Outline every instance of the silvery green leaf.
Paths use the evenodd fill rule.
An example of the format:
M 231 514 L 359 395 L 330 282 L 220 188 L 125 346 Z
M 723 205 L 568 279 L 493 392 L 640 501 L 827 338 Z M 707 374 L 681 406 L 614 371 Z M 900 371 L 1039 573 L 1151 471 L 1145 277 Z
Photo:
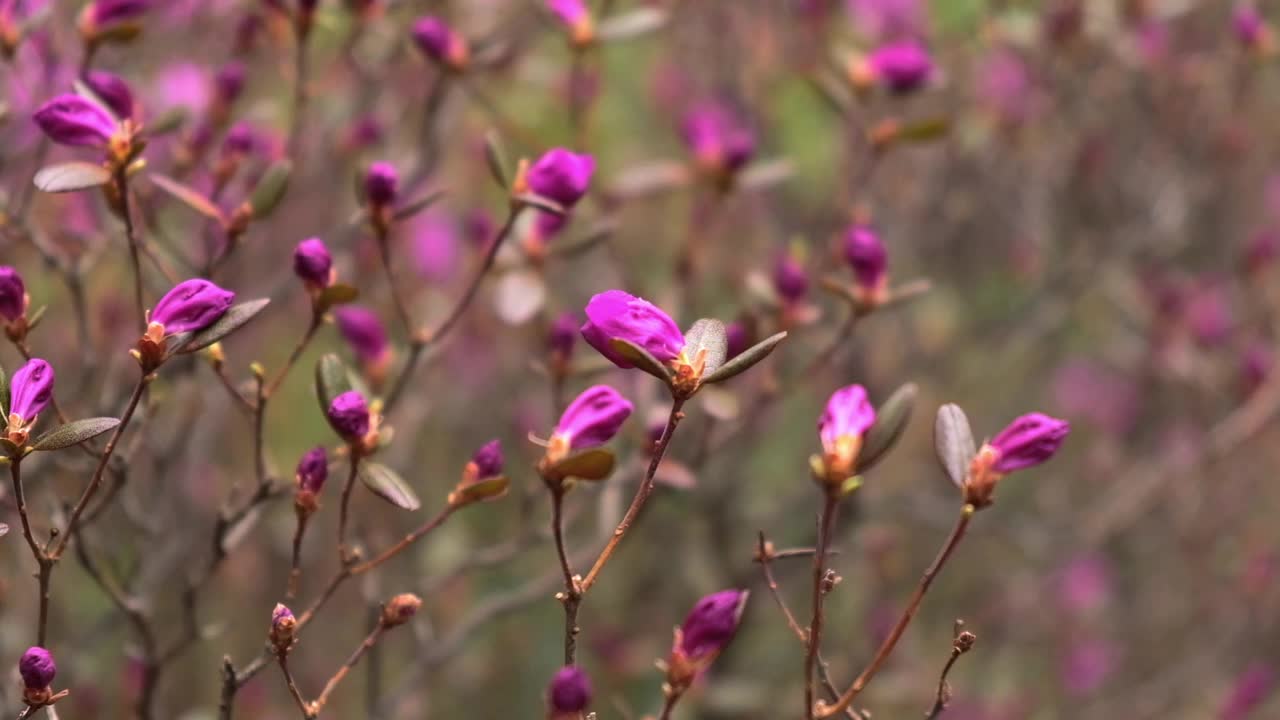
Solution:
M 362 461 L 359 466 L 358 473 L 361 480 L 375 495 L 400 508 L 411 511 L 417 510 L 421 504 L 416 495 L 404 480 L 394 471 L 388 467 L 379 463 L 367 461 Z
M 266 217 L 271 214 L 282 200 L 287 189 L 292 170 L 292 166 L 289 160 L 280 160 L 269 167 L 255 187 L 250 197 L 249 202 L 254 218 L 259 219 Z
M 663 10 L 656 8 L 642 8 L 615 15 L 601 22 L 597 31 L 597 37 L 602 41 L 609 42 L 632 39 L 659 29 L 665 25 L 668 19 L 668 14 Z
M 322 414 L 327 415 L 329 407 L 335 397 L 353 389 L 348 370 L 338 356 L 332 353 L 327 353 L 318 360 L 315 370 L 315 390 Z
M 68 162 L 44 167 L 37 171 L 33 179 L 35 186 L 43 191 L 51 193 L 62 193 L 79 191 L 101 186 L 111 181 L 111 172 L 103 166 L 87 162 Z
M 567 212 L 566 208 L 553 200 L 533 193 L 525 193 L 515 196 L 514 199 L 524 204 L 558 216 L 564 216 Z
M 634 366 L 666 382 L 670 382 L 671 376 L 668 368 L 651 355 L 647 350 L 622 338 L 613 338 L 609 341 L 613 350 L 622 356 Z
M 720 320 L 703 318 L 698 320 L 684 333 L 686 342 L 685 351 L 687 357 L 691 361 L 704 351 L 704 375 L 712 374 L 724 364 L 727 353 L 727 337 L 724 324 Z
M 939 408 L 935 423 L 934 439 L 937 456 L 944 470 L 955 486 L 963 488 L 970 464 L 977 451 L 969 422 L 963 410 L 957 404 L 945 404 Z
M 437 190 L 415 201 L 409 203 L 397 210 L 394 215 L 394 219 L 398 221 L 406 220 L 416 215 L 435 203 L 444 196 L 445 191 L 441 190 Z
M 188 207 L 203 215 L 220 223 L 225 223 L 225 218 L 221 210 L 211 201 L 200 192 L 167 176 L 153 173 L 148 176 L 150 180 L 154 185 L 181 202 Z
M 119 418 L 107 417 L 99 417 L 72 421 L 46 432 L 33 442 L 32 449 L 36 451 L 46 451 L 59 450 L 79 444 L 111 430 L 117 427 L 120 423 Z
M 486 132 L 484 145 L 486 162 L 492 178 L 504 191 L 510 189 L 510 166 L 500 138 L 496 131 Z
M 884 457 L 900 438 L 905 430 L 911 416 L 918 389 L 914 383 L 906 383 L 897 389 L 877 410 L 876 421 L 866 433 L 861 451 L 858 458 L 857 468 L 859 473 L 866 471 Z
M 189 341 L 184 344 L 178 352 L 185 354 L 197 351 L 223 339 L 249 322 L 255 317 L 269 304 L 270 300 L 263 298 L 234 305 L 216 321 L 206 328 L 193 334 Z
M 709 384 L 718 383 L 740 374 L 765 358 L 788 336 L 785 330 L 770 337 L 745 350 L 740 354 L 722 365 L 714 372 L 702 379 L 703 384 Z

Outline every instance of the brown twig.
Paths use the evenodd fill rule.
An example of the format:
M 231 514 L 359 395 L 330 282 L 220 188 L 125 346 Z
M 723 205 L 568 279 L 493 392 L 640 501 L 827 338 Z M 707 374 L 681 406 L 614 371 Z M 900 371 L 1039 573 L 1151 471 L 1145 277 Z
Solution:
M 552 489 L 552 533 L 565 585 L 565 591 L 558 596 L 564 606 L 565 616 L 564 643 L 564 665 L 574 665 L 576 650 L 576 638 L 579 632 L 577 624 L 577 615 L 582 596 L 580 579 L 573 572 L 566 550 L 563 538 L 563 506 L 564 490 L 558 487 Z
M 940 674 L 934 703 L 925 720 L 936 720 L 946 708 L 950 700 L 950 691 L 947 679 L 949 674 L 959 657 L 972 649 L 976 636 L 969 632 L 963 630 L 964 620 L 956 619 L 954 627 L 952 648 L 949 657 Z
M 341 495 L 339 513 L 338 536 L 337 540 L 339 561 L 342 566 L 348 565 L 351 561 L 351 556 L 347 544 L 347 532 L 350 500 L 359 468 L 360 457 L 358 453 L 353 451 L 349 458 L 349 471 Z
M 327 702 L 331 694 L 350 671 L 359 661 L 378 641 L 388 628 L 387 624 L 380 621 L 373 630 L 356 649 L 348 659 L 327 682 L 321 693 L 311 705 L 312 714 L 307 717 L 316 717 Z
M 821 647 L 821 639 L 824 622 L 824 613 L 823 602 L 826 592 L 826 552 L 838 510 L 839 497 L 836 490 L 826 487 L 823 509 L 820 516 L 817 543 L 813 561 L 812 604 L 812 615 L 806 644 L 807 648 L 804 666 L 805 688 L 805 712 L 809 718 L 813 718 L 814 698 L 814 675 Z
M 119 215 L 124 224 L 126 238 L 129 249 L 133 280 L 135 306 L 140 328 L 145 330 L 146 322 L 145 302 L 143 295 L 142 270 L 139 258 L 139 245 L 132 219 L 126 168 L 122 167 L 115 172 L 114 181 L 116 190 L 119 195 Z
M 37 645 L 46 647 L 49 597 L 49 584 L 53 561 L 35 538 L 30 522 L 26 504 L 23 484 L 20 472 L 20 459 L 15 459 L 10 462 L 10 470 L 14 495 L 21 522 L 24 537 L 38 567 L 39 609 L 39 623 L 37 627 Z

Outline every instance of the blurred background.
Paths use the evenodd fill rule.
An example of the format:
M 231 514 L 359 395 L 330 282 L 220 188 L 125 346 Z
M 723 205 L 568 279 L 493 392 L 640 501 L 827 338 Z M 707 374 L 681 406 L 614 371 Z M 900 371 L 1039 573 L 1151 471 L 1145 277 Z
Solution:
M 1033 409 L 1070 420 L 1073 434 L 1053 462 L 1006 479 L 934 586 L 889 664 L 857 702 L 876 718 L 919 717 L 930 710 L 958 617 L 979 639 L 950 676 L 954 720 L 1035 720 L 1070 716 L 1239 720 L 1280 716 L 1272 689 L 1280 661 L 1275 415 L 1280 385 L 1271 372 L 1279 304 L 1280 180 L 1274 119 L 1280 107 L 1269 3 L 1179 0 L 721 0 L 589 3 L 590 44 L 580 44 L 582 23 L 531 0 L 325 0 L 316 8 L 300 64 L 295 0 L 156 1 L 129 32 L 87 54 L 75 2 L 0 1 L 5 48 L 0 149 L 3 261 L 22 271 L 34 307 L 49 307 L 27 342 L 58 371 L 57 399 L 69 416 L 118 415 L 134 377 L 130 263 L 121 227 L 96 191 L 51 195 L 31 187 L 36 168 L 69 159 L 97 161 L 93 151 L 49 145 L 29 116 L 87 68 L 118 74 L 133 91 L 133 115 L 154 132 L 134 183 L 141 234 L 158 259 L 142 266 L 150 303 L 179 279 L 202 273 L 221 239 L 213 223 L 148 179 L 164 173 L 233 212 L 274 161 L 293 160 L 289 189 L 273 214 L 255 222 L 214 277 L 242 298 L 271 297 L 265 314 L 223 344 L 227 383 L 247 388 L 252 361 L 276 372 L 307 326 L 309 302 L 290 265 L 296 242 L 317 235 L 334 251 L 338 273 L 383 320 L 392 340 L 391 378 L 409 355 L 374 243 L 358 218 L 360 177 L 372 160 L 396 165 L 405 202 L 442 189 L 443 200 L 393 227 L 394 274 L 417 325 L 435 328 L 458 302 L 507 208 L 485 162 L 484 135 L 493 131 L 514 159 L 563 145 L 598 159 L 591 192 L 561 229 L 522 222 L 457 328 L 420 366 L 388 422 L 397 434 L 379 459 L 405 476 L 424 503 L 410 514 L 357 487 L 352 529 L 366 548 L 386 548 L 441 507 L 475 447 L 500 437 L 514 488 L 504 500 L 463 510 L 419 547 L 341 589 L 302 636 L 290 664 L 305 694 L 314 695 L 366 634 L 382 602 L 399 591 L 421 594 L 425 606 L 408 629 L 389 634 L 334 694 L 327 715 L 378 718 L 543 717 L 545 684 L 561 661 L 560 577 L 548 535 L 549 500 L 533 468 L 563 400 L 594 381 L 611 383 L 638 406 L 619 439 L 614 477 L 569 495 L 569 545 L 576 558 L 593 557 L 631 498 L 669 399 L 649 375 L 608 369 L 579 341 L 564 389 L 548 380 L 551 323 L 605 289 L 620 288 L 655 301 L 682 324 L 714 316 L 757 338 L 788 328 L 792 335 L 766 363 L 689 403 L 653 500 L 582 609 L 579 662 L 594 679 L 599 718 L 640 718 L 661 708 L 661 674 L 653 668 L 697 597 L 729 586 L 753 590 L 738 638 L 675 713 L 686 720 L 799 716 L 803 653 L 752 562 L 760 531 L 780 548 L 812 547 L 821 498 L 807 471 L 821 405 L 836 387 L 862 382 L 877 403 L 908 381 L 920 389 L 904 438 L 843 509 L 831 564 L 844 579 L 829 597 L 825 654 L 840 685 L 867 663 L 949 530 L 961 501 L 933 455 L 933 413 L 946 401 L 964 407 L 980 440 Z M 296 519 L 286 491 L 224 528 L 216 520 L 254 476 L 253 428 L 204 356 L 166 367 L 125 441 L 111 496 L 54 574 L 50 648 L 59 660 L 60 717 L 218 717 L 224 655 L 241 667 L 260 654 L 274 604 L 283 598 Z M 265 455 L 271 475 L 286 485 L 303 450 L 337 443 L 315 403 L 311 369 L 324 351 L 359 361 L 332 326 L 323 327 L 265 413 Z M 35 566 L 18 532 L 4 536 L 0 646 L 13 664 L 34 638 Z M 905 297 L 850 323 L 845 233 L 871 227 L 887 248 L 889 285 Z M 89 478 L 88 457 L 65 452 L 34 457 L 24 473 L 36 528 L 49 528 Z M 299 606 L 308 606 L 332 571 L 340 469 L 306 538 Z M 277 667 L 269 666 L 235 695 L 238 717 L 288 717 L 296 712 Z M 416 44 L 410 28 L 425 13 L 442 17 L 468 45 L 466 64 Z M 774 562 L 782 597 L 807 621 L 812 562 L 806 556 Z M 907 44 L 926 55 L 928 68 L 876 66 L 877 50 Z M 711 115 L 722 145 L 700 141 L 689 118 Z M 5 712 L 21 710 L 17 681 L 3 683 Z M 12 495 L 4 492 L 4 522 L 19 527 Z M 151 643 L 173 651 L 154 675 Z M 7 344 L 0 355 L 10 372 L 22 360 Z M 141 613 L 157 636 L 147 640 L 132 618 Z

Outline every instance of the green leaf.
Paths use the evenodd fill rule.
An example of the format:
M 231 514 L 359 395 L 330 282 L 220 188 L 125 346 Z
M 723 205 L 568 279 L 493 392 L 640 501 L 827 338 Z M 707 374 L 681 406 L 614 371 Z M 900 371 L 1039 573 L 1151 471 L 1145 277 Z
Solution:
M 455 506 L 501 498 L 508 492 L 510 481 L 506 476 L 499 475 L 492 477 L 480 479 L 473 482 L 460 483 L 450 495 L 449 502 Z
M 703 384 L 709 384 L 718 383 L 740 374 L 765 358 L 788 336 L 785 330 L 770 337 L 745 350 L 737 356 L 722 365 L 714 372 L 706 376 L 702 380 Z
M 111 181 L 111 172 L 103 166 L 86 162 L 67 162 L 42 168 L 36 172 L 33 181 L 36 187 L 43 191 L 51 193 L 62 193 L 79 191 L 101 186 Z
M 918 388 L 914 383 L 906 383 L 900 387 L 878 408 L 876 421 L 866 433 L 863 445 L 858 457 L 857 468 L 859 473 L 864 472 L 882 459 L 901 437 L 908 423 L 913 410 Z
M 668 368 L 651 355 L 647 350 L 622 338 L 613 338 L 609 341 L 613 350 L 634 366 L 666 382 L 670 382 L 671 376 Z
M 568 456 L 552 466 L 551 470 L 561 477 L 570 477 L 592 481 L 602 480 L 610 475 L 614 468 L 616 458 L 612 452 L 604 448 L 593 448 Z
M 319 311 L 323 313 L 332 307 L 349 303 L 355 301 L 359 296 L 358 288 L 342 283 L 336 283 L 322 290 L 318 299 Z
M 939 408 L 935 421 L 934 436 L 936 454 L 946 474 L 957 487 L 963 488 L 970 464 L 977 451 L 969 422 L 963 410 L 957 404 L 945 404 Z
M 694 322 L 685 335 L 685 353 L 690 361 L 694 360 L 700 352 L 705 351 L 705 364 L 703 374 L 708 375 L 713 373 L 724 364 L 727 353 L 727 337 L 725 327 L 720 320 L 703 318 Z
M 42 305 L 29 315 L 27 328 L 29 331 L 35 329 L 39 324 L 43 318 L 47 310 L 48 305 Z
M 58 450 L 74 446 L 114 429 L 120 424 L 120 419 L 111 417 L 98 417 L 72 421 L 51 430 L 40 436 L 32 445 L 32 449 L 36 451 L 49 451 Z
M 358 473 L 361 480 L 374 494 L 399 508 L 411 511 L 418 510 L 421 504 L 416 495 L 404 480 L 394 471 L 388 467 L 377 462 L 362 461 L 359 466 Z
M 221 210 L 211 201 L 200 192 L 171 178 L 160 174 L 153 173 L 148 176 L 154 185 L 192 209 L 204 216 L 224 224 L 226 220 Z
M 3 366 L 0 366 L 0 407 L 3 411 L 3 417 L 0 421 L 6 422 L 9 414 L 10 391 L 9 386 L 9 379 Z
M 342 361 L 336 354 L 327 353 L 318 360 L 315 371 L 315 388 L 322 415 L 327 416 L 329 407 L 335 397 L 353 389 L 348 370 Z
M 496 131 L 492 130 L 486 133 L 484 146 L 486 162 L 491 176 L 505 192 L 510 188 L 510 165 L 500 138 Z
M 188 118 L 188 111 L 183 106 L 177 106 L 162 113 L 156 118 L 147 122 L 146 129 L 147 138 L 153 138 L 166 135 L 177 130 L 183 126 Z
M 402 221 L 411 218 L 427 208 L 436 202 L 445 195 L 445 190 L 438 190 L 404 206 L 395 212 L 393 218 L 398 221 Z
M 250 197 L 249 202 L 254 218 L 259 219 L 264 218 L 274 211 L 282 199 L 287 189 L 292 170 L 292 166 L 289 160 L 280 160 L 269 167 L 255 187 Z
M 913 143 L 920 143 L 929 142 L 943 137 L 949 132 L 950 124 L 946 118 L 933 118 L 925 120 L 914 122 L 904 126 L 898 132 L 897 139 L 904 142 Z
M 197 351 L 223 339 L 249 322 L 255 317 L 269 304 L 270 300 L 265 298 L 238 304 L 232 307 L 210 326 L 194 334 L 188 342 L 184 344 L 178 352 L 185 354 Z
M 600 23 L 597 32 L 597 37 L 603 41 L 610 42 L 631 39 L 657 30 L 664 26 L 668 19 L 668 14 L 663 10 L 656 8 L 643 8 L 615 15 Z

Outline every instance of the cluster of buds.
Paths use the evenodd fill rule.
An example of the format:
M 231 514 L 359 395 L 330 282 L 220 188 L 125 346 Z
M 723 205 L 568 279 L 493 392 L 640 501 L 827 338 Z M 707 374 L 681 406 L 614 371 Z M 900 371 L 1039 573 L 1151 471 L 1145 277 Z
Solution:
M 146 374 L 156 370 L 169 357 L 168 338 L 182 333 L 195 333 L 205 329 L 222 317 L 232 305 L 236 293 L 224 289 L 207 280 L 197 278 L 184 281 L 167 292 L 149 313 L 147 328 L 132 353 Z
M 565 28 L 573 46 L 580 49 L 591 45 L 596 39 L 595 23 L 591 13 L 584 0 L 546 0 L 547 7 L 550 11 Z
M 732 589 L 711 594 L 700 599 L 688 614 L 682 626 L 675 629 L 673 645 L 667 660 L 658 664 L 665 673 L 664 692 L 670 700 L 680 697 L 713 663 L 735 636 L 749 597 L 749 591 Z
M 545 153 L 530 165 L 527 161 L 521 161 L 512 189 L 515 196 L 531 193 L 554 202 L 561 209 L 558 213 L 539 209 L 531 226 L 524 236 L 522 244 L 527 255 L 536 262 L 543 258 L 549 241 L 568 225 L 570 212 L 587 193 L 596 168 L 596 161 L 592 155 L 575 153 L 563 148 L 553 148 Z
M 500 441 L 495 439 L 478 448 L 464 468 L 461 479 L 446 499 L 451 507 L 460 507 L 471 503 L 501 498 L 509 489 L 509 480 L 504 474 L 504 457 Z
M 328 422 L 335 432 L 346 441 L 353 457 L 368 455 L 378 447 L 381 415 L 376 408 L 371 408 L 360 392 L 352 390 L 340 394 L 333 399 L 327 411 Z
M 829 492 L 840 492 L 847 487 L 848 481 L 856 475 L 864 438 L 876 421 L 876 411 L 871 403 L 863 386 L 855 384 L 837 390 L 830 398 L 818 422 L 818 431 L 824 453 L 812 461 L 814 478 Z
M 296 487 L 295 494 L 295 508 L 300 518 L 307 518 L 319 508 L 318 497 L 328 477 L 328 460 L 324 446 L 318 446 L 303 454 L 296 467 L 295 476 Z
M 277 603 L 272 613 L 268 639 L 271 646 L 278 657 L 286 656 L 296 642 L 297 621 L 291 610 L 283 604 Z
M 592 685 L 588 676 L 581 668 L 569 664 L 556 672 L 548 686 L 547 693 L 548 720 L 578 720 L 590 705 L 593 693 Z
M 23 684 L 23 700 L 30 708 L 40 708 L 52 705 L 70 692 L 66 690 L 55 693 L 51 687 L 57 671 L 55 662 L 50 652 L 43 647 L 33 646 L 24 653 L 19 662 L 19 671 Z
M 412 37 L 418 48 L 430 59 L 446 69 L 455 72 L 462 72 L 467 68 L 470 58 L 469 46 L 466 38 L 452 28 L 441 18 L 434 16 L 425 16 L 416 20 L 412 28 Z
M 385 326 L 374 310 L 361 306 L 347 306 L 337 309 L 333 313 L 339 332 L 351 348 L 359 363 L 363 374 L 374 388 L 381 388 L 394 359 L 394 355 Z
M 1070 423 L 1039 413 L 1030 413 L 1017 418 L 993 438 L 982 446 L 972 460 L 963 487 L 965 503 L 977 510 L 993 504 L 995 490 L 1000 480 L 1008 473 L 1041 464 L 1053 456 L 1061 446 L 1070 431 Z
M 53 369 L 45 360 L 34 358 L 24 364 L 13 376 L 10 383 L 9 411 L 6 420 L 5 439 L 18 448 L 25 446 L 31 430 L 37 422 L 39 413 L 43 411 L 52 400 L 55 376 Z
M 398 626 L 409 622 L 416 614 L 422 604 L 422 600 L 416 595 L 409 593 L 404 593 L 392 597 L 384 606 L 380 618 L 380 624 L 384 629 Z
M 0 319 L 3 319 L 6 335 L 16 343 L 22 342 L 31 326 L 26 313 L 30 305 L 30 297 L 26 292 L 24 280 L 15 268 L 8 266 L 0 266 Z
M 64 94 L 46 102 L 33 115 L 33 119 L 50 140 L 61 145 L 99 149 L 105 152 L 105 165 L 114 173 L 122 172 L 141 154 L 146 144 L 141 135 L 142 125 L 130 117 L 115 118 L 110 110 L 89 99 L 73 94 Z M 113 208 L 119 208 L 119 199 L 114 197 Z
M 612 470 L 611 466 L 597 478 L 563 472 L 564 462 L 585 451 L 600 447 L 613 438 L 633 411 L 633 404 L 608 385 L 596 385 L 586 389 L 566 407 L 546 445 L 545 454 L 538 464 L 538 472 L 553 492 L 563 492 L 568 489 L 565 483 L 571 475 L 588 479 L 601 479 Z

